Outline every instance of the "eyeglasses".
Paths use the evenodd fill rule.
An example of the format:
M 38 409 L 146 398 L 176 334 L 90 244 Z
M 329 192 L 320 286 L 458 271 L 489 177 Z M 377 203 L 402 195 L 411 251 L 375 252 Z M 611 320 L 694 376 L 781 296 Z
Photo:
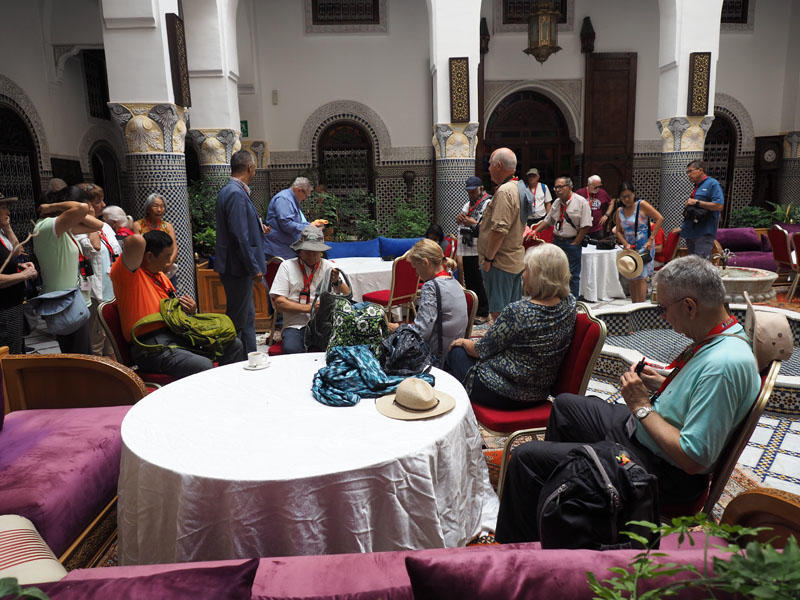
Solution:
M 657 309 L 660 317 L 664 317 L 669 307 L 676 304 L 682 302 L 687 299 L 695 299 L 690 297 L 684 297 L 666 305 L 658 304 Z
M 554 184 L 553 189 L 560 189 L 565 188 L 570 186 L 564 185 L 555 185 Z
M 686 174 L 689 175 L 694 172 L 698 171 L 700 169 L 696 168 L 690 168 L 686 170 Z

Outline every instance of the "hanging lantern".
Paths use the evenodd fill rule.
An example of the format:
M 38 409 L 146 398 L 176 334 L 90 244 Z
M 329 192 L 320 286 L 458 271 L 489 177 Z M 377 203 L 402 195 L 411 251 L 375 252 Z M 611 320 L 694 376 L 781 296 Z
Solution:
M 539 63 L 544 63 L 550 55 L 562 49 L 557 44 L 557 33 L 559 14 L 559 10 L 556 5 L 556 0 L 533 0 L 532 5 L 533 10 L 528 21 L 528 48 L 524 49 L 524 53 L 532 55 Z

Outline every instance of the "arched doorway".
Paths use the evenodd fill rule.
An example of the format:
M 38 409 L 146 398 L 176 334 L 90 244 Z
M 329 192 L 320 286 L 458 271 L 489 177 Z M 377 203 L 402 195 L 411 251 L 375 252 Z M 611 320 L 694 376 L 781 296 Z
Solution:
M 12 223 L 18 238 L 22 240 L 32 229 L 31 221 L 36 219 L 36 208 L 39 204 L 40 186 L 36 147 L 33 136 L 23 118 L 11 106 L 0 104 L 0 189 L 6 197 L 15 196 L 19 198 L 18 202 L 10 204 Z
M 483 159 L 478 165 L 481 177 L 488 178 L 488 158 L 493 150 L 500 147 L 508 147 L 514 151 L 518 160 L 517 175 L 523 175 L 530 167 L 535 167 L 539 170 L 542 181 L 550 185 L 558 175 L 572 174 L 574 159 L 574 145 L 570 138 L 566 121 L 558 108 L 550 99 L 539 93 L 527 90 L 512 93 L 499 103 L 488 119 L 484 141 L 485 153 Z
M 95 183 L 103 188 L 105 197 L 105 203 L 108 205 L 121 205 L 122 198 L 119 163 L 111 147 L 104 143 L 97 143 L 90 153 L 90 161 L 93 179 Z
M 319 184 L 329 192 L 344 199 L 355 192 L 374 193 L 373 155 L 374 151 L 372 141 L 364 128 L 355 122 L 342 120 L 334 122 L 324 129 L 317 141 L 317 160 L 319 176 Z
M 737 143 L 737 134 L 735 126 L 727 116 L 715 111 L 715 118 L 706 135 L 704 147 L 703 161 L 705 165 L 705 172 L 710 176 L 718 180 L 724 192 L 725 200 L 725 205 L 722 217 L 721 227 L 727 225 L 729 213 L 731 209 L 732 184 Z

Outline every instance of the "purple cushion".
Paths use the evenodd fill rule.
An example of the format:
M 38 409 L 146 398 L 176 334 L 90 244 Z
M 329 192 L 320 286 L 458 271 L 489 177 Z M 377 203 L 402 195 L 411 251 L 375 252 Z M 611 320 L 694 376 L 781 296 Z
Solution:
M 106 579 L 65 580 L 36 586 L 54 600 L 83 600 L 87 598 L 123 598 L 131 600 L 150 600 L 160 598 L 195 600 L 199 598 L 213 598 L 217 600 L 250 598 L 252 585 L 258 565 L 258 559 L 251 559 L 241 564 L 213 567 L 181 569 L 147 576 L 126 578 Z
M 753 228 L 738 228 L 718 229 L 716 238 L 724 249 L 728 249 L 733 252 L 754 250 L 755 251 L 761 251 L 761 242 L 760 237 Z
M 778 223 L 778 225 L 788 232 L 790 238 L 795 233 L 800 232 L 800 224 L 786 223 Z
M 772 248 L 768 235 L 761 234 L 761 251 L 764 252 L 772 252 Z
M 23 410 L 8 413 L 0 438 L 0 514 L 16 514 L 29 518 L 57 557 L 62 554 L 116 494 L 121 452 L 120 425 L 130 406 L 95 408 Z
M 485 600 L 506 600 L 512 598 L 568 598 L 572 600 L 589 600 L 594 596 L 587 583 L 586 572 L 591 571 L 601 580 L 613 575 L 607 569 L 627 565 L 639 551 L 633 550 L 600 551 L 578 550 L 534 550 L 500 547 L 477 548 L 469 557 L 443 553 L 424 556 L 413 554 L 406 557 L 406 564 L 415 600 L 429 599 L 466 598 Z M 703 562 L 703 548 L 674 552 L 659 560 L 665 562 L 690 563 L 701 569 Z M 679 576 L 642 581 L 640 592 L 679 579 Z M 689 593 L 683 591 L 680 598 L 706 598 L 707 592 L 695 590 Z M 717 556 L 730 556 L 713 549 L 709 554 Z
M 772 252 L 754 252 L 745 251 L 736 253 L 729 263 L 730 266 L 746 267 L 762 269 L 775 272 L 777 271 L 777 266 L 774 260 Z

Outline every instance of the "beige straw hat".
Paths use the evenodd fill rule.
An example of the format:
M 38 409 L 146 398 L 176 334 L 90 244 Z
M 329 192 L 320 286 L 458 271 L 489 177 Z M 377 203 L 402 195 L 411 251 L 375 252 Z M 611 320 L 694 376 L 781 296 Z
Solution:
M 632 279 L 641 275 L 644 267 L 644 262 L 641 255 L 634 250 L 622 250 L 617 254 L 616 261 L 617 268 L 620 274 L 627 279 Z
M 791 328 L 786 316 L 779 313 L 763 310 L 755 310 L 748 294 L 745 290 L 744 295 L 747 306 L 744 327 L 746 333 L 753 343 L 753 349 L 759 371 L 763 370 L 771 361 L 776 360 L 784 361 L 789 359 L 792 353 L 794 344 Z
M 391 418 L 403 420 L 415 420 L 428 418 L 440 415 L 452 410 L 455 405 L 455 399 L 450 395 L 435 389 L 424 380 L 414 377 L 409 377 L 401 382 L 398 386 L 395 394 L 391 394 L 377 398 L 376 405 L 378 411 Z

